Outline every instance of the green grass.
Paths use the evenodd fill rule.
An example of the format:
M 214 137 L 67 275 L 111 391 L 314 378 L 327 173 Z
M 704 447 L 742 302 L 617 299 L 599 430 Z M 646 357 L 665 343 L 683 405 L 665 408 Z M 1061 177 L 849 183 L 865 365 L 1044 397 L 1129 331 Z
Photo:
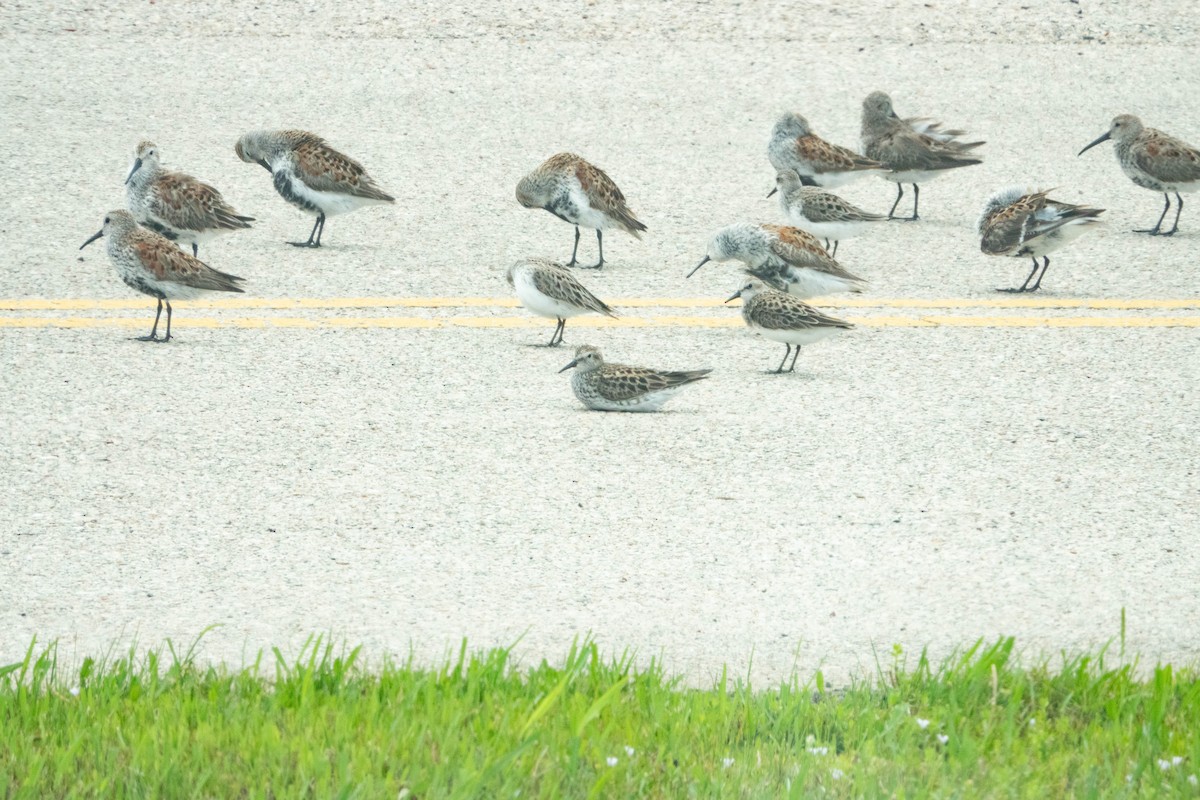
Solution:
M 828 691 L 819 673 L 809 682 L 762 690 L 725 678 L 710 690 L 687 689 L 654 664 L 638 670 L 630 658 L 605 659 L 591 641 L 572 648 L 562 664 L 516 669 L 506 649 L 461 654 L 436 670 L 405 664 L 360 665 L 357 650 L 340 650 L 317 637 L 292 661 L 277 651 L 243 670 L 207 667 L 173 648 L 86 661 L 76 670 L 60 670 L 55 648 L 31 645 L 24 661 L 0 668 L 0 797 L 553 798 L 618 797 L 1027 797 L 1200 796 L 1189 776 L 1200 771 L 1200 685 L 1196 671 L 1162 666 L 1140 672 L 1132 663 L 1106 664 L 1103 653 L 1022 668 L 1015 663 L 1012 639 L 977 645 L 938 665 L 919 655 L 911 665 L 897 647 L 875 679 Z

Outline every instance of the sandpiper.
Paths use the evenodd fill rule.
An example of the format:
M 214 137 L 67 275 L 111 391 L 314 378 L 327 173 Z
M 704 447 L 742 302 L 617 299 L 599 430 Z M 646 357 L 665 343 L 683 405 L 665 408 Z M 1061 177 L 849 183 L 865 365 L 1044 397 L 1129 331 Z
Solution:
M 706 378 L 712 369 L 684 371 L 662 371 L 605 362 L 599 349 L 585 344 L 577 348 L 574 359 L 558 372 L 576 368 L 570 381 L 575 395 L 588 409 L 606 411 L 650 412 L 659 410 L 665 402 L 683 386 Z
M 962 142 L 958 137 L 965 135 L 965 131 L 944 129 L 939 123 L 923 118 L 902 119 L 894 112 L 890 98 L 885 92 L 875 91 L 863 101 L 862 134 L 864 152 L 884 165 L 888 171 L 881 176 L 897 184 L 898 194 L 887 218 L 892 219 L 903 194 L 903 183 L 912 183 L 914 193 L 913 215 L 905 219 L 913 221 L 918 219 L 919 185 L 951 169 L 982 163 L 982 158 L 969 152 L 986 142 Z
M 566 320 L 571 317 L 591 312 L 600 313 L 610 317 L 616 316 L 610 307 L 585 288 L 567 268 L 548 259 L 538 258 L 527 258 L 515 262 L 507 271 L 508 283 L 513 286 L 522 305 L 539 316 L 557 319 L 557 326 L 547 347 L 561 344 Z
M 795 346 L 795 351 L 789 372 L 793 372 L 801 347 L 819 341 L 843 330 L 852 329 L 854 324 L 824 314 L 793 296 L 773 289 L 759 279 L 751 279 L 724 302 L 728 303 L 737 298 L 742 298 L 742 316 L 748 327 L 766 338 L 786 344 L 785 356 L 774 374 L 782 373 L 784 364 Z
M 575 226 L 574 246 L 568 267 L 576 266 L 581 226 L 596 229 L 600 260 L 591 268 L 600 268 L 604 265 L 602 231 L 617 226 L 639 239 L 646 226 L 637 219 L 626 203 L 624 195 L 607 174 L 578 155 L 567 153 L 560 153 L 551 157 L 518 182 L 516 199 L 524 208 L 541 208 Z
M 1116 156 L 1121 168 L 1135 185 L 1164 194 L 1165 203 L 1163 211 L 1154 227 L 1134 231 L 1157 235 L 1170 236 L 1176 233 L 1183 203 L 1179 192 L 1193 192 L 1200 188 L 1200 150 L 1189 145 L 1156 129 L 1146 128 L 1137 116 L 1125 114 L 1114 118 L 1108 131 L 1079 151 L 1079 155 L 1100 143 L 1112 138 Z M 1170 193 L 1174 193 L 1177 201 L 1174 225 L 1169 231 L 1161 232 L 1161 226 L 1170 207 Z
M 813 133 L 806 118 L 797 113 L 790 112 L 783 114 L 774 127 L 768 147 L 768 157 L 776 171 L 793 170 L 799 174 L 812 178 L 815 185 L 826 188 L 837 187 L 861 177 L 868 172 L 882 169 L 881 164 L 843 147 L 829 143 Z
M 107 236 L 107 252 L 124 283 L 139 292 L 157 298 L 158 304 L 154 325 L 149 335 L 137 339 L 143 341 L 167 342 L 171 339 L 172 299 L 191 299 L 206 291 L 243 292 L 239 285 L 244 279 L 211 268 L 193 256 L 188 255 L 158 233 L 138 225 L 131 213 L 124 210 L 113 210 L 105 216 L 101 230 L 90 237 L 80 246 L 81 250 L 100 237 Z M 165 301 L 168 316 L 166 336 L 159 340 L 156 332 Z
M 1033 268 L 1026 280 L 1019 288 L 998 289 L 1004 292 L 1038 291 L 1049 263 L 1048 253 L 1061 247 L 1076 238 L 1093 224 L 1100 222 L 1097 218 L 1104 210 L 1065 203 L 1047 198 L 1050 190 L 1031 193 L 1020 187 L 1010 187 L 994 193 L 986 203 L 977 224 L 981 240 L 981 249 L 985 254 L 1018 257 L 1032 257 Z M 1041 266 L 1036 283 L 1028 285 Z M 1044 258 L 1044 264 L 1039 264 L 1038 257 Z
M 287 201 L 303 211 L 317 216 L 308 241 L 289 243 L 302 247 L 320 248 L 326 217 L 355 210 L 367 205 L 393 203 L 395 199 L 380 188 L 359 162 L 334 149 L 321 136 L 302 130 L 263 130 L 244 134 L 235 145 L 236 154 L 246 163 L 258 163 L 271 173 L 276 190 Z
M 139 223 L 173 241 L 191 245 L 194 256 L 198 256 L 198 244 L 226 231 L 250 228 L 253 217 L 239 215 L 224 199 L 217 189 L 187 174 L 165 170 L 161 165 L 159 148 L 152 142 L 143 140 L 137 145 L 134 162 L 126 180 L 128 208 Z
M 811 183 L 812 179 L 788 169 L 778 172 L 776 182 L 781 210 L 790 223 L 800 229 L 826 240 L 825 248 L 828 252 L 830 239 L 833 243 L 831 254 L 835 257 L 839 240 L 858 235 L 877 222 L 886 221 L 886 216 L 865 211 L 838 196 Z
M 719 230 L 709 242 L 705 256 L 687 276 L 691 276 L 707 262 L 737 259 L 747 266 L 746 272 L 781 290 L 801 298 L 808 298 L 835 292 L 861 292 L 864 281 L 846 270 L 831 256 L 814 236 L 795 227 L 743 222 L 733 224 Z

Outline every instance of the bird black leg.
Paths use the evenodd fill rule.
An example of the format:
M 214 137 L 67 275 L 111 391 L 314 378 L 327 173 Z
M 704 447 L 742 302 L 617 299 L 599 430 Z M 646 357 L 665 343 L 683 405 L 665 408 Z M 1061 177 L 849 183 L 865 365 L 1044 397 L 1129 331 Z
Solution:
M 1025 281 L 1020 288 L 1011 288 L 997 289 L 996 291 L 1008 293 L 1020 293 L 1025 292 L 1029 282 L 1038 271 L 1041 266 L 1036 257 L 1033 257 L 1033 268 L 1031 272 L 1027 277 Z M 1048 256 L 1046 260 L 1048 262 Z
M 791 345 L 785 343 L 786 350 L 785 351 L 785 355 L 779 366 L 772 374 L 781 374 L 783 371 L 783 367 L 786 362 L 788 357 L 791 353 Z
M 888 215 L 888 220 L 894 219 L 894 213 L 899 203 L 903 196 L 903 189 L 902 184 L 898 182 L 897 184 L 898 192 L 897 197 Z
M 572 267 L 576 266 L 577 262 L 577 253 L 580 237 L 580 233 L 579 226 L 576 224 L 575 229 L 574 245 L 571 259 L 567 266 Z
M 830 257 L 836 257 L 836 254 L 838 247 L 839 242 L 835 240 L 833 243 L 833 250 Z M 828 246 L 826 247 L 827 251 L 828 251 Z
M 912 221 L 917 221 L 919 218 L 918 214 L 919 198 L 919 186 L 915 183 L 913 184 L 914 196 L 914 204 L 913 215 L 907 220 Z
M 167 313 L 167 329 L 165 337 L 162 340 L 163 344 L 171 340 L 172 307 L 169 300 L 165 301 Z
M 794 372 L 797 359 L 801 349 L 798 344 L 795 348 L 791 366 L 788 372 Z
M 156 334 L 157 327 L 162 312 L 163 302 L 161 298 L 159 298 L 155 321 L 151 331 L 149 335 L 141 337 L 134 337 L 139 341 L 158 341 L 158 338 Z
M 603 267 L 604 263 L 602 237 L 602 231 L 598 228 L 596 231 L 598 241 L 599 257 L 598 263 L 589 268 L 599 269 Z
M 562 335 L 565 329 L 565 318 L 558 318 L 556 328 L 549 343 L 545 346 L 549 347 L 553 347 L 562 343 Z
M 1049 260 L 1048 256 L 1044 256 L 1044 263 L 1041 272 L 1033 286 L 1029 288 L 1030 292 L 1038 290 L 1048 268 Z M 1036 265 L 1036 258 L 1035 263 Z
M 326 216 L 323 212 L 318 218 L 319 226 L 320 226 L 316 236 L 314 247 L 321 247 L 321 239 L 326 221 Z
M 1174 235 L 1178 229 L 1178 223 L 1183 203 L 1180 195 L 1177 191 L 1175 194 L 1177 202 L 1176 207 L 1176 215 L 1173 226 L 1171 230 L 1163 233 L 1160 235 L 1167 236 Z
M 311 247 L 309 248 L 319 247 L 319 241 L 318 228 L 323 228 L 325 217 L 323 213 L 318 215 L 307 241 L 303 242 L 288 242 L 296 247 Z
M 1152 235 L 1159 235 L 1160 233 L 1161 225 L 1170 206 L 1170 195 L 1164 191 L 1165 205 L 1161 215 L 1155 226 L 1149 229 L 1135 229 L 1134 232 L 1143 232 Z
M 193 242 L 192 245 L 193 253 L 193 257 L 198 258 L 198 247 L 197 243 Z

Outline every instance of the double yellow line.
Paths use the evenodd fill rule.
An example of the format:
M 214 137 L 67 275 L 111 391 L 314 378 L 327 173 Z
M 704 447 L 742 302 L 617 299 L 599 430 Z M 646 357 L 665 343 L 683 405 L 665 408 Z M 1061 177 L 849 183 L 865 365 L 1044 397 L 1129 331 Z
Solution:
M 1200 310 L 1200 299 L 1152 299 L 1054 298 L 1045 296 L 993 298 L 839 298 L 834 302 L 815 300 L 815 305 L 844 309 L 854 308 L 905 311 L 937 310 L 988 311 L 1000 310 L 1057 312 L 1052 314 L 884 314 L 846 317 L 857 324 L 869 327 L 1011 327 L 1102 328 L 1200 327 L 1200 313 L 1177 313 Z M 416 316 L 347 316 L 324 312 L 300 316 L 271 315 L 227 317 L 181 314 L 175 317 L 174 326 L 189 328 L 297 328 L 314 329 L 379 328 L 537 328 L 547 323 L 522 311 L 514 315 L 475 316 L 455 314 Z M 0 328 L 119 328 L 144 326 L 154 301 L 139 299 L 0 299 Z M 349 297 L 343 298 L 226 298 L 174 303 L 176 310 L 279 311 L 333 312 L 376 309 L 507 310 L 520 306 L 516 299 L 479 297 Z M 571 321 L 572 327 L 645 327 L 716 328 L 741 326 L 739 315 L 731 313 L 716 317 L 695 315 L 623 315 L 616 319 L 588 316 Z M 703 309 L 723 307 L 721 300 L 711 298 L 627 298 L 613 303 L 614 308 Z M 1176 312 L 1171 314 L 1109 316 L 1079 311 L 1131 311 Z M 138 317 L 110 316 L 103 311 L 143 311 Z M 102 312 L 94 314 L 34 315 L 30 312 Z

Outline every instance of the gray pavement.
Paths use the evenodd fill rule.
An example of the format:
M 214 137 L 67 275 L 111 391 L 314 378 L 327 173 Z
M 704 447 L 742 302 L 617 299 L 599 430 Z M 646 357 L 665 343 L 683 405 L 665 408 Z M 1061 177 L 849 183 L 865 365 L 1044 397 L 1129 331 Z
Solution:
M 1198 433 L 1200 205 L 1187 199 L 1179 235 L 1169 241 L 1130 234 L 1157 217 L 1161 199 L 1124 179 L 1107 145 L 1075 157 L 1121 111 L 1200 145 L 1195 30 L 1166 4 L 1147 8 L 1151 31 L 1124 21 L 1115 4 L 1055 7 L 1033 22 L 1014 9 L 959 15 L 902 4 L 873 16 L 864 4 L 817 6 L 808 24 L 747 3 L 744 18 L 688 6 L 626 7 L 645 27 L 601 5 L 605 25 L 502 2 L 432 12 L 322 9 L 305 16 L 289 5 L 226 6 L 195 24 L 172 9 L 61 5 L 0 8 L 4 113 L 0 146 L 10 170 L 0 208 L 5 251 L 0 272 L 0 465 L 0 663 L 18 659 L 34 634 L 82 657 L 126 641 L 188 640 L 213 622 L 203 655 L 237 662 L 264 646 L 294 647 L 321 630 L 384 653 L 438 658 L 464 636 L 477 646 L 515 642 L 522 659 L 559 658 L 573 637 L 590 632 L 612 653 L 631 648 L 703 683 L 724 664 L 764 682 L 821 666 L 835 682 L 869 669 L 894 642 L 943 654 L 980 636 L 1016 635 L 1026 654 L 1095 647 L 1117 634 L 1121 607 L 1128 609 L 1130 647 L 1152 660 L 1193 661 L 1200 652 Z M 686 281 L 712 230 L 736 219 L 778 220 L 764 148 L 775 114 L 799 107 L 829 140 L 856 145 L 861 97 L 888 88 L 901 113 L 937 116 L 987 139 L 984 164 L 922 187 L 922 222 L 843 242 L 839 256 L 872 287 L 837 313 L 865 324 L 803 353 L 796 376 L 766 376 L 783 353 L 737 326 L 736 308 L 653 306 L 654 298 L 726 298 L 737 282 L 732 265 L 709 265 Z M 714 367 L 713 379 L 684 390 L 661 415 L 585 413 L 557 371 L 571 354 L 525 346 L 548 339 L 553 325 L 507 306 L 373 307 L 329 298 L 510 298 L 503 268 L 520 255 L 568 256 L 572 229 L 513 200 L 515 180 L 550 154 L 570 148 L 608 170 L 651 230 L 642 243 L 615 232 L 605 239 L 610 268 L 581 277 L 626 320 L 614 327 L 569 323 L 566 342 L 598 344 L 612 360 L 671 368 Z M 213 181 L 256 225 L 202 249 L 206 262 L 247 278 L 248 300 L 314 298 L 313 308 L 179 308 L 177 341 L 160 347 L 127 340 L 151 324 L 154 304 L 123 287 L 100 249 L 75 250 L 124 199 L 122 183 L 136 142 L 157 141 L 166 164 Z M 307 126 L 363 161 L 398 204 L 330 218 L 321 252 L 288 248 L 312 223 L 278 198 L 262 170 L 238 161 L 231 147 L 241 131 L 263 126 Z M 987 194 L 1010 183 L 1059 188 L 1056 197 L 1108 208 L 1105 227 L 1052 257 L 1041 308 L 988 306 L 1028 271 L 1024 261 L 983 257 L 972 226 Z M 890 207 L 893 185 L 868 178 L 842 192 L 867 209 Z M 134 308 L 18 308 L 35 300 L 130 300 Z M 1091 320 L 1081 327 L 1020 325 L 1026 317 Z M 1070 308 L 1079 297 L 1112 301 L 1114 308 Z M 314 327 L 275 327 L 276 319 L 311 321 Z M 686 318 L 638 328 L 638 319 Z

